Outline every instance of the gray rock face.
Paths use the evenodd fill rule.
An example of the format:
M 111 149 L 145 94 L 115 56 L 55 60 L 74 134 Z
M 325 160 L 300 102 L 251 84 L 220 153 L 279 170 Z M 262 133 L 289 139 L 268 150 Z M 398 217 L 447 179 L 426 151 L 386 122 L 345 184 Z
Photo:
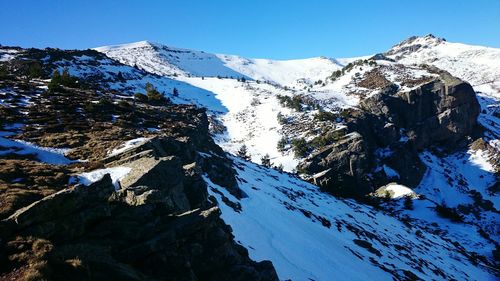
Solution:
M 417 149 L 422 149 L 432 144 L 452 145 L 470 133 L 477 124 L 477 119 L 480 109 L 475 93 L 471 86 L 467 83 L 446 73 L 442 72 L 438 78 L 415 89 L 408 92 L 403 92 L 380 94 L 375 95 L 362 101 L 360 105 L 363 110 L 372 114 L 383 118 L 399 127 L 409 131 L 412 136 L 411 140 Z
M 323 148 L 299 165 L 299 169 L 311 175 L 311 181 L 328 191 L 337 195 L 355 197 L 366 194 L 394 179 L 394 175 L 386 174 L 384 166 L 397 172 L 397 181 L 410 187 L 418 185 L 426 169 L 418 157 L 418 152 L 432 146 L 437 146 L 452 150 L 458 146 L 468 135 L 472 134 L 477 125 L 477 119 L 480 109 L 475 93 L 469 84 L 439 69 L 430 69 L 440 76 L 409 91 L 399 91 L 393 87 L 385 87 L 382 91 L 361 101 L 360 109 L 348 123 L 348 135 L 337 142 Z M 376 155 L 379 150 L 385 150 L 387 155 Z
M 362 136 L 357 133 L 351 133 L 339 141 L 326 147 L 317 153 L 308 158 L 305 162 L 300 164 L 299 169 L 307 171 L 313 175 L 313 183 L 328 191 L 343 196 L 355 196 L 370 192 L 369 189 L 364 190 L 364 187 L 368 188 L 368 184 L 366 176 L 370 169 L 370 156 L 368 148 Z

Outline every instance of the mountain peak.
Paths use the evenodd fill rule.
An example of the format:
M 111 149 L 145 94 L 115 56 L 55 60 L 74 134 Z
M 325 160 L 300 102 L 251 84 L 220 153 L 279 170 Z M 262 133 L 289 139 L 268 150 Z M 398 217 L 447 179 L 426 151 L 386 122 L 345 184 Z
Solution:
M 408 38 L 393 46 L 385 55 L 406 54 L 415 52 L 423 48 L 427 48 L 429 47 L 436 46 L 447 41 L 443 38 L 437 37 L 432 34 L 428 34 L 424 36 L 412 36 Z
M 119 44 L 115 45 L 103 46 L 95 48 L 94 49 L 101 52 L 114 49 L 132 49 L 136 48 L 153 47 L 154 47 L 160 44 L 150 42 L 152 41 L 142 40 L 144 41 L 132 42 L 134 43 Z

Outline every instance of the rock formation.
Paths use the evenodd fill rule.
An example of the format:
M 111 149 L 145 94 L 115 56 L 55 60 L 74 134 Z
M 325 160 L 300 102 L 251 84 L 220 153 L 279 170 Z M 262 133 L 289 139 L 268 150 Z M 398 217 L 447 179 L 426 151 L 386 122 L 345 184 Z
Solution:
M 299 170 L 304 171 L 310 175 L 312 181 L 324 189 L 338 195 L 353 197 L 367 194 L 379 186 L 386 184 L 395 176 L 405 185 L 415 187 L 420 181 L 426 169 L 418 157 L 418 152 L 433 146 L 440 146 L 451 150 L 465 140 L 466 136 L 471 135 L 476 127 L 480 108 L 473 89 L 469 84 L 439 69 L 427 67 L 429 71 L 438 75 L 432 79 L 405 91 L 398 90 L 398 86 L 390 84 L 377 69 L 368 73 L 365 79 L 365 86 L 380 89 L 378 93 L 362 99 L 358 110 L 352 112 L 347 123 L 348 133 L 338 141 L 323 148 L 310 156 L 299 166 Z M 395 170 L 397 174 L 393 175 L 387 174 L 388 169 Z

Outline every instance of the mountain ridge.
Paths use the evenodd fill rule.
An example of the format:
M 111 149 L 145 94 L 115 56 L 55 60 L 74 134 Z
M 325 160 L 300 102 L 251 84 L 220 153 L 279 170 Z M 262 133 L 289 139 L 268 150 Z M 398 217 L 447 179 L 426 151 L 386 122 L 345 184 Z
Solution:
M 225 61 L 206 53 L 186 51 L 190 60 L 147 42 L 129 46 L 137 51 L 115 53 L 109 57 L 96 51 L 37 50 L 0 48 L 0 67 L 8 72 L 0 81 L 0 154 L 10 157 L 0 174 L 0 184 L 14 184 L 22 190 L 27 181 L 35 181 L 44 194 L 18 201 L 8 212 L 14 211 L 32 202 L 54 202 L 46 185 L 68 192 L 77 184 L 90 184 L 97 180 L 118 203 L 99 201 L 99 208 L 118 210 L 112 203 L 148 208 L 180 206 L 178 219 L 198 217 L 193 227 L 228 229 L 211 219 L 218 216 L 233 229 L 220 237 L 229 252 L 243 245 L 253 261 L 270 260 L 280 279 L 327 280 L 335 273 L 340 280 L 363 280 L 374 275 L 389 280 L 423 279 L 494 280 L 498 275 L 498 207 L 498 173 L 500 165 L 495 157 L 499 150 L 498 91 L 490 85 L 479 92 L 462 77 L 452 77 L 473 68 L 480 53 L 473 51 L 469 61 L 459 49 L 455 69 L 438 69 L 435 64 L 452 62 L 445 54 L 421 46 L 412 52 L 386 53 L 354 60 L 330 70 L 299 81 L 290 76 L 285 84 L 249 78 L 231 68 L 222 73 L 209 69 L 215 76 L 201 76 L 210 64 L 197 59 L 216 60 L 218 67 Z M 360 175 L 378 183 L 375 190 L 354 200 L 333 196 L 320 187 L 323 180 L 336 181 L 359 171 Z M 51 88 L 51 75 L 56 69 L 78 79 L 79 83 Z M 179 258 L 196 261 L 192 271 L 195 275 L 208 269 L 197 257 L 200 247 L 195 245 L 192 252 L 184 250 Z M 186 196 L 189 202 L 215 202 L 221 213 L 211 210 L 181 213 L 187 209 Z M 184 185 L 159 186 L 153 176 L 163 173 L 184 179 Z M 20 239 L 0 249 L 0 258 L 8 261 L 8 251 L 25 251 L 10 246 L 22 244 L 31 249 L 33 241 Z M 313 158 L 318 167 L 309 184 L 303 180 L 308 174 L 298 164 Z M 257 267 L 238 250 L 237 259 L 250 268 L 245 272 L 259 275 L 252 269 L 272 272 L 269 266 Z M 417 174 L 414 164 L 419 163 L 421 178 L 417 184 L 402 184 L 408 174 Z M 414 141 L 427 133 L 446 143 L 433 142 L 415 150 L 421 142 Z M 475 81 L 496 74 L 495 68 L 476 68 Z M 274 65 L 272 69 L 255 64 L 260 75 L 283 69 Z M 374 166 L 364 169 L 355 159 L 371 158 Z M 34 63 L 43 69 L 39 77 L 29 78 Z M 235 268 L 229 260 L 209 259 L 211 263 Z M 235 64 L 244 68 L 245 59 L 237 57 Z M 168 214 L 161 208 L 147 216 Z M 26 219 L 34 218 L 33 210 L 23 213 Z M 84 266 L 94 259 L 81 255 Z M 462 130 L 460 120 L 474 127 Z M 453 43 L 439 42 L 437 46 L 454 47 Z M 145 270 L 139 263 L 131 272 Z M 120 225 L 112 215 L 106 221 Z M 18 265 L 1 262 L 11 269 Z M 471 112 L 460 109 L 471 104 Z M 172 60 L 156 56 L 161 52 Z M 416 38 L 404 46 L 414 46 Z M 202 236 L 196 242 L 206 245 Z M 145 256 L 148 247 L 138 252 Z M 457 137 L 448 138 L 455 129 Z M 426 65 L 416 63 L 422 58 Z

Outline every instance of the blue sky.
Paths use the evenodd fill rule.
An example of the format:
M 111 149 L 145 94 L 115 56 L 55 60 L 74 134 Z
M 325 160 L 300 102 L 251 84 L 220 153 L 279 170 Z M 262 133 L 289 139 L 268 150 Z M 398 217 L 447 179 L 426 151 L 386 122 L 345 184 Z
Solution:
M 246 0 L 179 1 L 87 0 L 1 0 L 0 5 L 0 44 L 33 47 L 86 48 L 145 40 L 162 43 L 173 46 L 202 50 L 209 52 L 236 54 L 249 57 L 259 57 L 280 59 L 301 58 L 317 56 L 344 57 L 363 55 L 384 51 L 396 43 L 412 35 L 423 35 L 432 33 L 449 41 L 496 47 L 500 47 L 500 0 L 420 0 L 416 1 L 394 0 L 324 1 Z

